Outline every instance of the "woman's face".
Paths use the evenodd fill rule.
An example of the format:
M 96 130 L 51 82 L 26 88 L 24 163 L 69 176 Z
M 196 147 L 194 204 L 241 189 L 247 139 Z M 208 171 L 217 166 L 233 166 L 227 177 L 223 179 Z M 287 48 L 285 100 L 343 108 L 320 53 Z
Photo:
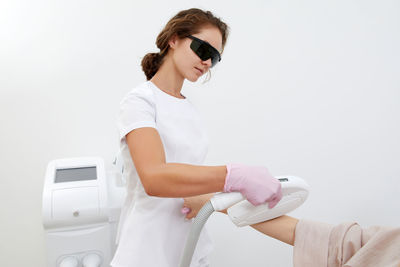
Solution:
M 211 66 L 211 58 L 203 62 L 194 52 L 190 47 L 192 39 L 188 38 L 178 39 L 177 38 L 170 41 L 170 46 L 173 50 L 172 57 L 173 62 L 177 69 L 180 74 L 185 78 L 193 82 L 197 81 L 197 79 L 208 71 Z M 222 36 L 218 28 L 211 26 L 202 28 L 200 32 L 192 35 L 193 36 L 207 42 L 220 52 L 222 51 Z

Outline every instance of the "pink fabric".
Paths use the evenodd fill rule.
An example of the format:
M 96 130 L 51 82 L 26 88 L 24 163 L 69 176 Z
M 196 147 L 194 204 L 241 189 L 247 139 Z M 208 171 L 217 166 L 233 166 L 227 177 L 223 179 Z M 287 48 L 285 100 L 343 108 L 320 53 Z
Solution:
M 295 267 L 385 267 L 400 267 L 400 228 L 396 228 L 376 226 L 364 229 L 354 222 L 340 224 L 336 226 L 308 220 L 300 220 L 297 224 L 295 232 L 294 255 L 293 259 Z
M 278 179 L 274 178 L 269 172 L 267 168 L 262 166 L 251 166 L 235 163 L 227 164 L 227 173 L 224 188 L 224 192 L 232 192 L 237 191 L 241 193 L 248 201 L 254 205 L 259 205 L 269 201 L 269 208 L 274 207 L 280 200 L 282 198 L 281 185 Z

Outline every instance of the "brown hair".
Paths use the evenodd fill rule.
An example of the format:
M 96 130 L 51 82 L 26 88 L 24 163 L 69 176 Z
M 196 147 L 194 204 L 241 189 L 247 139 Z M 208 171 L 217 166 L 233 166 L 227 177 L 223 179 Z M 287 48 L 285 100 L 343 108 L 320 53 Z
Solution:
M 190 8 L 192 9 L 183 10 L 170 19 L 164 28 L 159 34 L 156 41 L 156 46 L 160 49 L 159 53 L 147 53 L 142 60 L 141 65 L 147 79 L 150 80 L 156 73 L 162 64 L 164 56 L 167 54 L 169 46 L 168 42 L 172 36 L 177 35 L 181 39 L 193 34 L 200 32 L 201 28 L 209 25 L 217 27 L 220 31 L 222 35 L 222 50 L 224 49 L 228 34 L 229 34 L 229 26 L 213 15 L 211 11 L 206 11 L 196 8 Z

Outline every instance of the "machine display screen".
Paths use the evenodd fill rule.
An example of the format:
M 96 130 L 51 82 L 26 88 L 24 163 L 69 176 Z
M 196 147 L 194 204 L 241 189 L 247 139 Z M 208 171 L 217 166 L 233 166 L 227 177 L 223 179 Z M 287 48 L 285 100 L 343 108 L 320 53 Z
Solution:
M 60 169 L 56 169 L 55 179 L 55 183 L 70 182 L 77 181 L 96 180 L 97 178 L 96 165 L 91 167 L 70 168 Z

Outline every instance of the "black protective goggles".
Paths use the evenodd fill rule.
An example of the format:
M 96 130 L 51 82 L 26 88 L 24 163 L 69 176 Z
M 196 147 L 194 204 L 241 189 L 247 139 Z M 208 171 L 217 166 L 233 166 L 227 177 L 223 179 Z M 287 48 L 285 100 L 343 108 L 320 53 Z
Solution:
M 207 42 L 190 35 L 190 36 L 187 37 L 193 40 L 192 41 L 190 47 L 201 59 L 201 60 L 205 61 L 209 59 L 210 57 L 212 63 L 211 68 L 216 65 L 220 60 L 221 62 L 221 56 L 217 49 L 216 49 Z

